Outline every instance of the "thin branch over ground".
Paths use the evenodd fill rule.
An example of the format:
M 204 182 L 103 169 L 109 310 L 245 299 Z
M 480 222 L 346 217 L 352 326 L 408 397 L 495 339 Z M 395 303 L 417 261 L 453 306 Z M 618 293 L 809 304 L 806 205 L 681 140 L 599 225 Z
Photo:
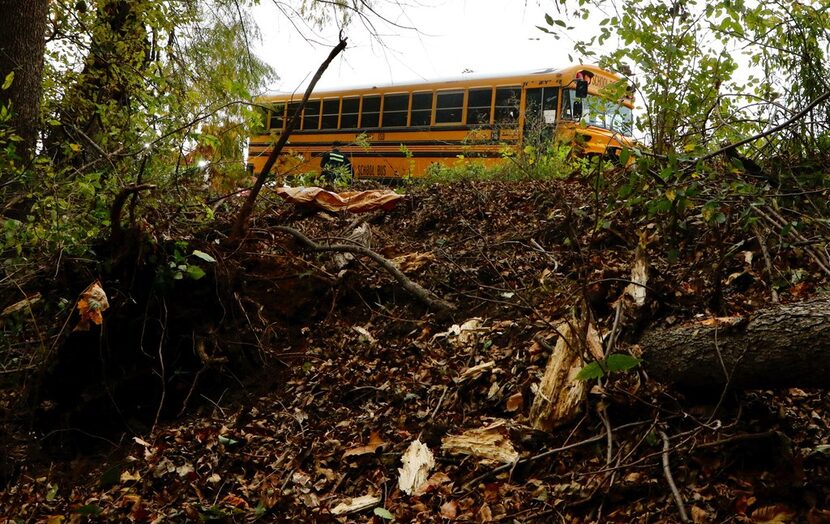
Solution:
M 288 139 L 299 122 L 301 112 L 321 77 L 335 57 L 345 49 L 347 44 L 347 39 L 341 35 L 340 41 L 331 51 L 327 58 L 320 66 L 309 84 L 297 109 L 287 124 L 286 128 L 279 138 L 256 180 L 235 221 L 230 238 L 231 242 L 240 242 L 247 230 L 248 222 L 253 212 L 255 202 L 270 172 Z
M 384 257 L 369 249 L 361 246 L 340 244 L 324 245 L 318 244 L 296 229 L 285 226 L 275 226 L 274 230 L 288 233 L 306 247 L 316 252 L 342 252 L 366 256 L 374 260 L 395 278 L 405 290 L 431 309 L 441 312 L 449 312 L 455 310 L 455 305 L 438 297 L 428 290 L 406 277 L 394 264 Z

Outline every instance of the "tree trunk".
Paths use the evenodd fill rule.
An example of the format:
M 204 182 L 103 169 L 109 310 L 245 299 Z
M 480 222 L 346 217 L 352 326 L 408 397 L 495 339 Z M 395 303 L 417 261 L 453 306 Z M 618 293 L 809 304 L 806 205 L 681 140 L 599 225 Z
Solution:
M 37 140 L 38 123 L 40 110 L 41 84 L 44 59 L 46 26 L 48 17 L 48 0 L 0 0 L 0 85 L 12 71 L 14 76 L 11 86 L 6 90 L 0 90 L 0 105 L 11 106 L 12 117 L 10 122 L 17 135 L 23 139 L 18 154 L 27 159 L 33 153 Z
M 105 151 L 116 149 L 121 143 L 119 138 L 130 130 L 129 116 L 131 97 L 144 88 L 144 75 L 150 59 L 150 44 L 145 23 L 145 7 L 138 0 L 105 0 L 97 11 L 96 20 L 90 31 L 90 50 L 85 59 L 83 68 L 75 82 L 68 86 L 60 104 L 58 115 L 61 126 L 52 126 L 51 133 L 44 139 L 44 146 L 56 165 L 70 157 L 78 164 L 86 164 L 103 155 Z M 83 145 L 82 153 L 70 153 L 63 147 L 66 142 L 73 142 Z M 113 139 L 117 144 L 108 144 Z
M 830 387 L 830 298 L 820 298 L 812 301 L 778 306 L 759 311 L 748 318 L 737 317 L 645 332 L 639 343 L 643 350 L 643 364 L 650 377 L 660 382 L 693 388 L 721 388 L 726 384 L 734 388 L 750 389 L 754 388 L 819 387 Z

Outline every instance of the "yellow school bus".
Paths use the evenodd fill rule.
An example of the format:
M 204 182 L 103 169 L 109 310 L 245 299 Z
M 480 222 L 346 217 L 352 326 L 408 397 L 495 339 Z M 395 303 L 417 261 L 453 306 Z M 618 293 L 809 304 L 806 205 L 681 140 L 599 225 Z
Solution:
M 531 135 L 548 140 L 562 140 L 573 144 L 581 154 L 613 157 L 631 144 L 633 99 L 617 74 L 593 66 L 578 65 L 560 69 L 550 69 L 500 76 L 466 76 L 456 79 L 314 92 L 302 112 L 300 120 L 273 169 L 275 173 L 288 176 L 321 171 L 321 157 L 335 146 L 349 158 L 354 177 L 370 179 L 389 179 L 424 176 L 431 164 L 464 161 L 493 165 L 519 150 Z M 249 139 L 248 168 L 259 174 L 279 136 L 300 104 L 302 93 L 263 96 L 256 101 L 266 111 L 264 132 Z

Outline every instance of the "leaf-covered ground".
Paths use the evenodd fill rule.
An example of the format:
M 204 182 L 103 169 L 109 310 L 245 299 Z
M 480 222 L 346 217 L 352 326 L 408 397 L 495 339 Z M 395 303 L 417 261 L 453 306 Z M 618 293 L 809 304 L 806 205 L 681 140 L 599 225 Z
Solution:
M 204 282 L 216 283 L 221 312 L 204 316 L 212 343 L 205 352 L 212 356 L 234 345 L 252 347 L 253 365 L 234 367 L 218 359 L 200 357 L 213 378 L 199 383 L 191 368 L 176 401 L 189 404 L 180 417 L 172 408 L 142 431 L 108 436 L 99 445 L 61 454 L 41 443 L 53 434 L 15 434 L 6 448 L 14 473 L 0 495 L 0 514 L 11 521 L 262 522 L 491 522 L 679 522 L 681 505 L 693 522 L 830 522 L 828 394 L 818 391 L 683 392 L 659 385 L 638 369 L 593 382 L 581 416 L 551 433 L 531 429 L 526 418 L 557 336 L 556 324 L 590 308 L 602 336 L 615 331 L 620 351 L 632 351 L 641 330 L 712 316 L 740 315 L 769 303 L 771 294 L 762 251 L 755 235 L 733 228 L 727 238 L 718 237 L 699 219 L 665 239 L 663 224 L 622 211 L 598 211 L 590 185 L 582 181 L 521 183 L 470 183 L 413 188 L 394 210 L 363 215 L 339 215 L 298 210 L 266 194 L 271 212 L 259 216 L 246 243 L 233 253 L 221 252 L 209 236 L 198 240 L 218 263 Z M 360 227 L 372 250 L 396 261 L 407 276 L 457 307 L 450 315 L 429 311 L 369 258 L 310 252 L 273 226 L 292 226 L 318 242 L 343 242 Z M 813 260 L 795 247 L 772 252 L 781 302 L 804 300 L 827 284 Z M 627 285 L 637 243 L 646 242 L 650 271 L 648 303 L 640 319 L 614 327 L 615 304 Z M 418 439 L 435 455 L 426 483 L 410 495 L 398 487 L 402 455 Z M 489 427 L 498 457 L 447 449 L 450 437 Z M 158 382 L 142 384 L 155 412 Z M 357 497 L 365 497 L 365 509 L 347 511 Z M 90 429 L 60 428 L 63 435 Z M 725 258 L 716 273 L 712 268 L 717 257 Z M 676 483 L 680 505 L 667 479 Z M 3 409 L 13 409 L 10 391 Z

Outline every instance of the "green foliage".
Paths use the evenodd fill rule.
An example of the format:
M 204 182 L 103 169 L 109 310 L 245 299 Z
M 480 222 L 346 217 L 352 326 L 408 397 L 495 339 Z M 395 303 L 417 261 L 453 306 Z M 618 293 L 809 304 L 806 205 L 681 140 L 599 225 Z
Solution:
M 268 67 L 249 52 L 249 46 L 258 36 L 255 25 L 246 12 L 249 1 L 207 0 L 181 2 L 102 0 L 98 8 L 72 12 L 59 3 L 51 4 L 55 39 L 47 49 L 43 81 L 43 146 L 33 163 L 22 164 L 14 149 L 20 139 L 8 128 L 9 110 L 0 106 L 0 207 L 10 218 L 0 220 L 0 252 L 5 262 L 14 264 L 54 253 L 76 256 L 91 255 L 93 247 L 110 233 L 110 208 L 113 197 L 129 184 L 156 184 L 151 207 L 144 205 L 146 194 L 130 199 L 123 220 L 127 226 L 143 226 L 152 240 L 171 229 L 200 227 L 213 217 L 205 202 L 211 191 L 221 193 L 248 183 L 242 154 L 249 128 L 261 124 L 261 116 L 248 102 L 273 74 Z M 190 263 L 180 272 L 182 278 L 201 278 L 200 268 Z M 3 80 L 4 90 L 15 79 L 12 73 Z
M 347 166 L 341 166 L 330 169 L 335 175 L 333 179 L 329 179 L 316 172 L 309 172 L 290 177 L 290 184 L 297 186 L 316 186 L 321 187 L 326 186 L 330 186 L 337 190 L 347 189 L 352 181 L 353 177 L 351 172 Z
M 579 380 L 588 380 L 600 378 L 606 374 L 624 372 L 632 369 L 640 365 L 641 361 L 633 356 L 626 354 L 619 353 L 610 355 L 605 359 L 592 362 L 584 366 L 579 372 L 575 378 Z
M 798 1 L 747 3 L 733 0 L 666 2 L 651 0 L 556 0 L 562 19 L 546 16 L 546 26 L 539 28 L 559 39 L 566 36 L 575 37 L 574 54 L 585 61 L 599 63 L 622 73 L 637 87 L 639 101 L 644 105 L 639 116 L 638 127 L 655 153 L 665 156 L 694 157 L 725 143 L 746 137 L 787 116 L 786 106 L 798 109 L 828 90 L 827 53 L 830 40 L 830 18 L 823 3 Z M 820 110 L 826 118 L 805 119 L 798 134 L 777 136 L 766 150 L 768 154 L 776 150 L 802 153 L 828 130 L 830 104 L 823 104 Z M 595 20 L 597 31 L 573 34 L 567 21 L 574 19 Z M 740 61 L 751 66 L 750 70 L 739 70 Z
M 174 244 L 172 252 L 167 263 L 167 271 L 159 273 L 157 277 L 157 284 L 164 286 L 169 285 L 174 281 L 182 280 L 186 278 L 192 280 L 199 280 L 207 275 L 206 271 L 198 264 L 197 260 L 206 263 L 215 263 L 216 261 L 211 255 L 199 250 L 194 250 L 188 255 L 186 254 L 189 249 L 188 242 L 180 241 Z
M 394 515 L 390 511 L 384 508 L 380 507 L 376 507 L 373 511 L 374 515 L 375 515 L 385 520 L 394 520 Z
M 501 164 L 489 166 L 485 162 L 461 155 L 456 162 L 442 164 L 436 163 L 428 166 L 425 177 L 419 180 L 426 184 L 439 183 L 451 183 L 467 181 L 497 181 L 516 182 L 534 180 L 562 179 L 575 173 L 586 173 L 589 166 L 589 161 L 572 155 L 571 145 L 551 142 L 550 137 L 544 137 L 540 134 L 528 137 L 522 150 L 516 153 L 513 147 L 504 146 Z

